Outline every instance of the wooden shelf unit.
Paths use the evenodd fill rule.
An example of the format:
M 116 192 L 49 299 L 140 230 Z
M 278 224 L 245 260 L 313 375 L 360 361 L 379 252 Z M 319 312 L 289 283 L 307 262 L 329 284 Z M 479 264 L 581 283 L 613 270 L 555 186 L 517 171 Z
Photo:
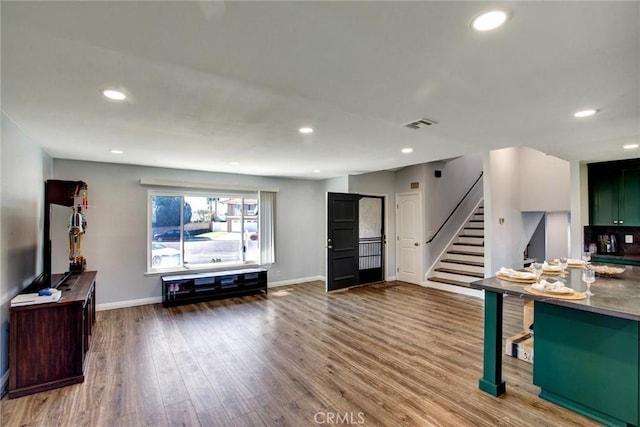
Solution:
M 96 270 L 73 274 L 57 287 L 62 291 L 62 297 L 58 302 L 11 307 L 9 329 L 9 398 L 14 398 L 77 383 L 84 381 L 95 321 L 95 302 Z M 38 292 L 26 288 L 25 292 Z
M 162 276 L 162 287 L 163 305 L 166 307 L 189 303 L 232 297 L 256 294 L 267 294 L 267 270 L 260 268 L 203 273 L 172 276 Z

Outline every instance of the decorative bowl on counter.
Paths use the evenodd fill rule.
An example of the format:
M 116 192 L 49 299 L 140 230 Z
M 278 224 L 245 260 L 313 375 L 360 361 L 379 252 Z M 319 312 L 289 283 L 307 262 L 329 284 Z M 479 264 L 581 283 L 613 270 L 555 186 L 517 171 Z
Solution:
M 607 277 L 614 277 L 618 276 L 623 273 L 627 269 L 624 267 L 616 267 L 608 265 L 591 265 L 590 268 L 593 269 L 598 276 Z

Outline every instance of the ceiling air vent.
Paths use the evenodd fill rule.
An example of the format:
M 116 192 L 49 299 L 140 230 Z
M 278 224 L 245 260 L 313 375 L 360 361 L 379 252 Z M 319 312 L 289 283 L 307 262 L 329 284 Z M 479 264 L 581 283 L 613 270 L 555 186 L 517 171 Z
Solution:
M 426 118 L 422 118 L 406 124 L 404 126 L 411 129 L 418 129 L 430 126 L 436 124 L 437 124 L 437 122 L 433 120 Z

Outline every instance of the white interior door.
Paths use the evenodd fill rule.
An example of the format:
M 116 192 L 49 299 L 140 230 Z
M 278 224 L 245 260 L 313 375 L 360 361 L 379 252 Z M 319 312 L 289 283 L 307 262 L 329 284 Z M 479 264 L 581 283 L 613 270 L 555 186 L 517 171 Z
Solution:
M 396 205 L 397 209 L 396 220 L 397 242 L 397 279 L 403 281 L 416 284 L 422 284 L 423 256 L 424 241 L 422 229 L 422 206 L 420 193 L 405 193 L 396 195 Z

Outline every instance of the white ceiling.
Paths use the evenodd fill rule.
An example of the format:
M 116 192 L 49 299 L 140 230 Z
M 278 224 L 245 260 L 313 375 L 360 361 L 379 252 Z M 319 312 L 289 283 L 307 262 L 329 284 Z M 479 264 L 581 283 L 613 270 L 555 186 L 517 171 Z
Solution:
M 510 146 L 529 146 L 567 160 L 608 160 L 639 157 L 640 150 L 621 150 L 623 144 L 640 142 L 640 2 L 308 2 L 150 2 L 146 1 L 118 2 L 1 2 L 2 111 L 55 158 L 76 159 L 203 170 L 316 179 L 388 169 Z M 468 25 L 471 18 L 491 5 L 508 6 L 513 16 L 503 28 L 486 33 L 473 32 Z M 131 98 L 120 103 L 104 99 L 98 90 L 106 87 L 123 88 Z M 433 119 L 439 124 L 417 131 L 402 125 L 422 117 Z M 598 115 L 579 120 L 572 113 L 583 108 L 600 108 Z M 298 133 L 298 128 L 306 125 L 317 129 L 311 136 Z M 402 147 L 413 147 L 413 154 L 401 154 Z M 110 154 L 110 149 L 124 149 L 124 155 Z

